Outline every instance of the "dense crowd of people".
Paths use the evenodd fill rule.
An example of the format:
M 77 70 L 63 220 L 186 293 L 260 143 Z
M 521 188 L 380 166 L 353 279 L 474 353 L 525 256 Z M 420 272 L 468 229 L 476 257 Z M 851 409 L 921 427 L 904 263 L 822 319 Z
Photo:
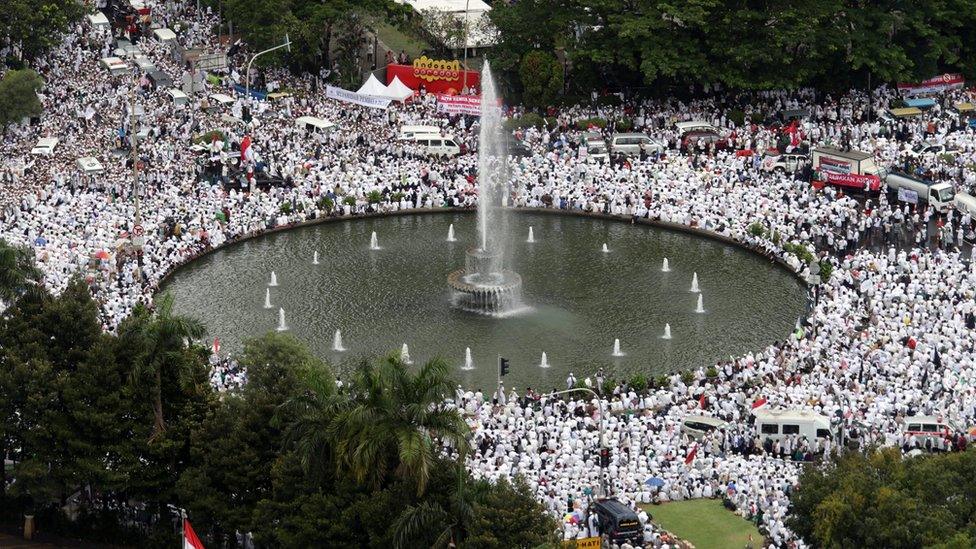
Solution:
M 967 214 L 893 202 L 885 193 L 863 200 L 832 189 L 816 190 L 800 174 L 768 171 L 761 163 L 765 150 L 785 146 L 788 151 L 826 145 L 871 152 L 879 165 L 909 170 L 972 194 L 976 185 L 976 132 L 951 105 L 974 99 L 972 90 L 956 90 L 939 94 L 937 105 L 920 117 L 894 120 L 885 113 L 897 94 L 879 87 L 870 98 L 858 90 L 838 97 L 807 91 L 720 95 L 688 101 L 626 98 L 614 106 L 603 102 L 549 110 L 553 124 L 512 131 L 529 154 L 509 159 L 513 206 L 602 213 L 686 225 L 728 237 L 785 262 L 808 281 L 821 273 L 820 262 L 833 266 L 829 277 L 810 291 L 816 301 L 803 327 L 782 342 L 718 364 L 704 364 L 690 377 L 673 374 L 666 385 L 640 391 L 622 384 L 599 400 L 523 395 L 460 390 L 455 400 L 475 433 L 468 468 L 481 478 L 523 475 L 552 512 L 564 518 L 567 539 L 592 534 L 584 506 L 601 482 L 596 448 L 613 448 L 605 474 L 608 491 L 630 505 L 719 496 L 733 509 L 758 523 L 771 546 L 804 546 L 785 524 L 802 461 L 821 458 L 849 446 L 890 445 L 910 450 L 926 444 L 905 432 L 904 417 L 938 415 L 963 426 L 976 425 L 976 271 L 972 266 L 973 218 Z M 235 95 L 231 85 L 243 82 L 238 59 L 181 106 L 143 75 L 113 75 L 98 63 L 113 52 L 118 34 L 81 22 L 36 68 L 46 80 L 41 121 L 9 129 L 0 143 L 2 238 L 34 249 L 47 288 L 60 292 L 72 276 L 84 276 L 101 304 L 104 329 L 113 330 L 137 302 L 148 302 L 166 273 L 203 252 L 249 235 L 326 216 L 475 205 L 479 123 L 476 118 L 440 113 L 429 94 L 382 111 L 326 99 L 316 78 L 269 70 L 263 77 L 297 93 L 271 102 Z M 770 408 L 813 411 L 833 419 L 847 439 L 807 439 L 796 434 L 774 443 L 756 432 L 749 416 L 757 401 Z M 583 129 L 611 135 L 622 118 L 664 146 L 660 152 L 599 161 L 586 157 Z M 214 13 L 197 13 L 193 2 L 155 2 L 154 18 L 175 30 L 182 45 L 217 50 Z M 463 143 L 463 155 L 437 159 L 395 137 L 403 124 L 434 124 Z M 676 121 L 706 120 L 725 133 L 728 149 L 707 145 L 681 153 Z M 143 55 L 176 82 L 183 82 L 185 67 L 173 57 L 172 46 L 147 34 L 136 42 Z M 691 412 L 727 420 L 727 426 L 697 441 L 681 430 L 681 419 Z M 224 390 L 246 384 L 246 374 L 234 360 L 214 357 L 213 384 Z M 804 110 L 798 136 L 784 140 L 783 128 L 766 124 L 768 113 Z M 146 241 L 139 255 L 127 245 L 135 233 L 135 193 Z M 299 116 L 318 116 L 337 125 L 326 133 L 295 124 Z M 39 136 L 61 140 L 50 157 L 29 154 Z M 75 161 L 95 156 L 105 170 L 86 174 Z M 138 133 L 139 183 L 133 186 L 133 135 Z M 666 543 L 648 524 L 644 542 L 657 548 Z M 943 145 L 951 154 L 919 153 L 922 143 Z M 222 105 L 208 98 L 213 91 L 233 95 L 233 105 Z M 581 120 L 610 120 L 609 128 L 579 128 Z M 936 443 L 937 450 L 958 447 L 955 439 Z M 506 115 L 517 120 L 525 111 L 512 105 Z M 812 264 L 796 251 L 801 245 L 816 258 Z

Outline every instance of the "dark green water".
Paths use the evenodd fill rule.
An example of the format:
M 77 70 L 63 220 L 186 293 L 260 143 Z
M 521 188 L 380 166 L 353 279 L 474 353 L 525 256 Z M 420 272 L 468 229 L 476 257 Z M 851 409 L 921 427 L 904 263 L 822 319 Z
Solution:
M 512 371 L 506 378 L 506 387 L 562 388 L 570 370 L 580 379 L 602 367 L 611 375 L 629 376 L 639 371 L 655 375 L 709 364 L 721 358 L 757 350 L 788 336 L 804 305 L 804 289 L 792 276 L 766 259 L 722 243 L 662 229 L 604 220 L 517 212 L 511 219 L 516 270 L 523 276 L 527 312 L 508 318 L 491 318 L 451 309 L 445 280 L 448 273 L 464 264 L 464 251 L 476 240 L 474 214 L 430 214 L 346 221 L 296 229 L 247 241 L 211 254 L 179 271 L 163 289 L 175 295 L 178 312 L 199 317 L 227 351 L 238 353 L 244 340 L 276 328 L 279 307 L 284 307 L 289 330 L 340 371 L 367 357 L 397 349 L 406 341 L 414 362 L 440 355 L 458 366 L 457 379 L 467 387 L 494 387 L 497 354 L 511 359 Z M 698 273 L 706 314 L 695 314 L 697 294 L 689 292 L 693 271 Z M 272 309 L 263 309 L 265 292 L 272 269 L 280 285 L 271 289 Z M 346 353 L 331 352 L 333 333 L 341 328 Z M 466 346 L 471 348 L 476 369 L 461 372 Z M 381 250 L 369 251 L 370 232 L 377 231 Z M 619 338 L 625 357 L 611 357 L 614 338 Z M 445 242 L 449 224 L 454 223 L 458 243 Z M 547 353 L 551 369 L 538 368 L 542 351 Z M 530 225 L 534 227 L 536 244 L 524 242 Z M 665 323 L 670 323 L 673 339 L 662 340 Z M 671 273 L 661 273 L 662 258 L 669 258 Z M 318 250 L 321 265 L 312 265 L 313 250 Z M 605 241 L 612 252 L 600 252 Z

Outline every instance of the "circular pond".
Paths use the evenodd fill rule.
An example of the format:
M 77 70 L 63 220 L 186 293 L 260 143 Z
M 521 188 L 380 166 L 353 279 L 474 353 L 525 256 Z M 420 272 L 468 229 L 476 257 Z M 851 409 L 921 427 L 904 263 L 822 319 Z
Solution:
M 582 217 L 519 212 L 511 216 L 513 261 L 511 266 L 522 276 L 525 307 L 510 317 L 496 318 L 453 309 L 446 276 L 464 264 L 465 251 L 475 242 L 475 215 L 458 213 L 423 214 L 340 221 L 304 227 L 252 239 L 223 248 L 178 270 L 162 289 L 175 295 L 177 311 L 201 319 L 227 352 L 238 353 L 244 340 L 277 328 L 279 307 L 284 309 L 288 330 L 341 372 L 367 357 L 387 353 L 407 343 L 414 362 L 440 356 L 457 366 L 456 378 L 467 387 L 494 388 L 499 354 L 512 362 L 506 387 L 563 388 L 569 371 L 581 379 L 602 367 L 609 375 L 628 378 L 634 374 L 657 375 L 691 368 L 760 348 L 787 337 L 804 309 L 805 289 L 790 273 L 759 256 L 714 240 L 642 225 Z M 698 274 L 704 312 L 696 312 L 699 294 L 690 291 L 694 272 Z M 340 328 L 346 352 L 332 352 L 333 334 Z M 272 309 L 265 308 L 265 295 L 272 270 L 279 285 L 269 289 Z M 464 370 L 465 349 L 470 347 L 474 369 Z M 448 228 L 453 223 L 457 242 L 447 242 Z M 370 236 L 375 230 L 380 249 L 370 249 Z M 542 352 L 547 352 L 549 368 L 539 367 Z M 534 229 L 535 243 L 525 242 L 530 226 Z M 616 338 L 623 356 L 612 356 Z M 663 258 L 669 259 L 670 272 L 662 272 Z M 671 339 L 661 337 L 670 323 Z M 317 250 L 320 264 L 311 262 Z

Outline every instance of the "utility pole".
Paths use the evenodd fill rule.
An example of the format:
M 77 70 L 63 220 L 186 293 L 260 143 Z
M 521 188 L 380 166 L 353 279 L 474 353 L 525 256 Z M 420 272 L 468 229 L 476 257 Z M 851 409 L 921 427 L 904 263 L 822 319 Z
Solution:
M 134 223 L 130 237 L 133 252 L 136 256 L 136 274 L 141 280 L 141 270 L 140 263 L 142 250 L 144 243 L 144 229 L 142 225 L 139 180 L 138 129 L 138 116 L 136 110 L 136 91 L 138 84 L 138 79 L 134 84 L 130 94 L 130 121 L 129 125 L 130 143 L 132 150 L 132 191 L 135 211 L 134 216 Z
M 467 83 L 467 57 L 469 33 L 469 24 L 468 20 L 469 10 L 469 0 L 466 0 L 465 4 L 464 23 L 464 36 L 462 45 L 464 49 L 463 56 L 463 86 L 461 92 L 462 94 L 466 93 Z

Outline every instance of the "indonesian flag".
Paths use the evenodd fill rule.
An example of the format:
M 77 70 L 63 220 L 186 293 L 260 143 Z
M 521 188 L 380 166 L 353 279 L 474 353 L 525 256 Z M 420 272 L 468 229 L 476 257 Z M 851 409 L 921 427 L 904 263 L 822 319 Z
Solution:
M 699 405 L 701 409 L 705 409 L 706 405 L 706 398 L 704 393 L 702 393 L 699 399 Z
M 242 160 L 247 160 L 249 161 L 253 159 L 254 152 L 251 148 L 251 139 L 249 135 L 248 135 L 243 138 L 241 145 L 241 156 Z
M 696 442 L 688 453 L 684 461 L 685 464 L 688 465 L 695 459 L 698 449 L 698 443 Z
M 183 549 L 205 549 L 203 544 L 195 533 L 188 519 L 184 519 L 183 522 L 184 528 L 183 539 L 183 543 L 182 545 Z
M 219 354 L 220 348 L 220 343 L 219 338 L 215 337 L 214 340 L 213 344 L 212 349 L 213 354 Z
M 751 406 L 751 410 L 756 410 L 766 406 L 768 400 L 764 397 L 760 397 L 753 402 Z

